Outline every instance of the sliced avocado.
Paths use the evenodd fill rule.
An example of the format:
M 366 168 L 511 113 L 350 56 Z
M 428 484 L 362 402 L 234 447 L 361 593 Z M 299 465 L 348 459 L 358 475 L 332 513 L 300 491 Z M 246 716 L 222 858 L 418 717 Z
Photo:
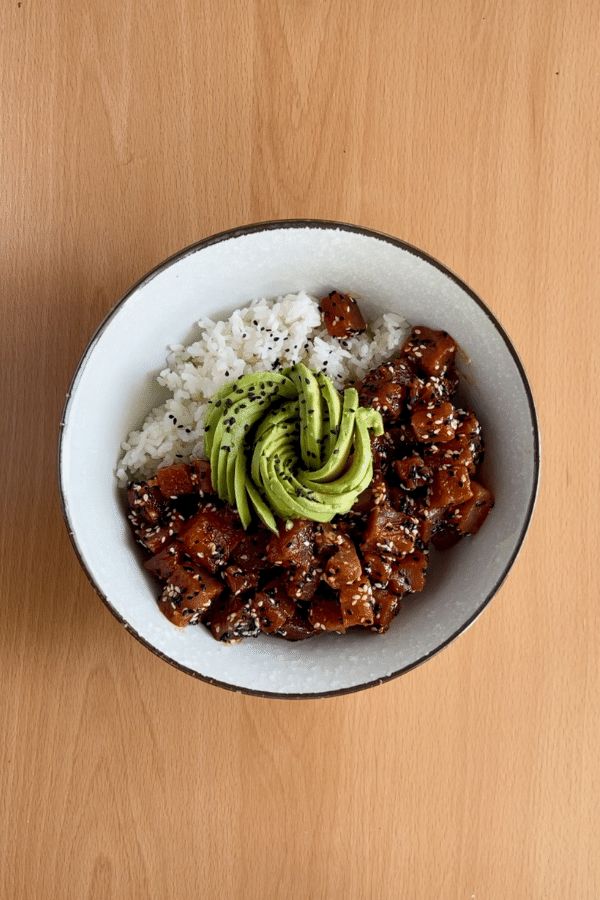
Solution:
M 273 404 L 286 397 L 294 396 L 295 390 L 293 383 L 287 379 L 283 380 L 268 379 L 262 388 L 256 400 L 252 400 L 252 394 L 247 395 L 232 405 L 227 412 L 223 420 L 225 425 L 221 445 L 231 448 L 219 460 L 219 470 L 217 476 L 217 482 L 228 502 L 234 503 L 234 476 L 238 454 L 242 450 L 246 436 L 252 427 L 265 415 L 265 411 L 271 408 Z M 221 469 L 222 465 L 226 465 L 226 473 Z
M 244 376 L 221 389 L 211 403 L 206 420 L 206 452 L 210 459 L 214 486 L 220 498 L 237 507 L 244 529 L 251 523 L 252 509 L 267 527 L 277 533 L 277 523 L 273 513 L 284 519 L 305 518 L 324 523 L 350 510 L 358 494 L 371 482 L 373 471 L 369 431 L 379 434 L 384 430 L 380 413 L 360 406 L 357 392 L 353 387 L 344 391 L 343 402 L 330 379 L 322 373 L 314 374 L 302 363 L 280 373 L 256 373 Z M 250 437 L 254 447 L 248 446 Z
M 301 425 L 300 444 L 302 463 L 309 469 L 318 469 L 321 464 L 321 443 L 323 427 L 323 413 L 320 387 L 316 377 L 304 364 L 298 363 L 294 368 L 291 377 L 297 388 L 300 407 L 300 421 Z
M 205 451 L 209 460 L 211 457 L 211 452 L 214 444 L 215 430 L 218 422 L 222 415 L 224 400 L 232 391 L 234 385 L 226 385 L 210 400 L 209 409 L 206 416 L 204 429 L 205 433 Z
M 212 430 L 208 432 L 207 446 L 209 450 L 215 488 L 219 496 L 231 504 L 235 502 L 235 482 L 236 460 L 239 451 L 243 446 L 246 434 L 272 404 L 282 397 L 295 396 L 296 389 L 289 379 L 278 373 L 254 373 L 238 379 L 226 394 L 224 388 L 210 413 L 207 422 Z
M 288 433 L 297 438 L 298 430 L 298 411 L 299 407 L 297 401 L 290 401 L 268 415 L 263 420 L 256 431 L 254 448 L 251 466 L 251 479 L 258 484 L 260 480 L 260 471 L 259 467 L 260 459 L 270 441 L 276 436 L 278 427 L 282 427 Z
M 330 507 L 321 503 L 298 497 L 286 491 L 282 482 L 273 468 L 274 464 L 272 458 L 262 458 L 261 463 L 261 471 L 265 494 L 270 504 L 281 518 L 307 518 L 321 522 L 329 521 L 336 514 Z
M 259 492 L 251 482 L 247 481 L 245 486 L 253 506 L 258 516 L 266 527 L 278 535 L 278 530 L 277 523 L 271 511 L 262 498 Z
M 207 455 L 210 457 L 214 437 L 214 433 L 217 421 L 239 396 L 246 395 L 256 380 L 257 374 L 251 373 L 224 385 L 215 395 L 211 400 L 205 422 L 205 444 Z
M 298 518 L 306 518 L 321 522 L 328 522 L 336 516 L 349 512 L 356 499 L 356 494 L 352 492 L 323 498 L 322 495 L 305 496 L 286 491 L 286 485 L 274 470 L 272 461 L 265 461 L 265 495 L 281 517 Z
M 286 456 L 293 448 L 288 437 L 275 429 L 276 433 L 260 456 L 260 471 L 261 481 L 265 495 L 273 509 L 283 518 L 303 517 L 323 522 L 329 521 L 337 514 L 348 511 L 356 498 L 356 494 L 352 492 L 330 496 L 321 494 L 317 491 L 308 490 L 285 471 Z
M 370 411 L 359 407 L 356 414 L 356 426 L 354 432 L 353 457 L 350 466 L 340 477 L 331 482 L 314 485 L 323 495 L 336 495 L 351 491 L 356 495 L 364 489 L 362 486 L 366 478 L 368 484 L 372 480 L 373 472 L 372 455 L 369 432 L 366 421 Z
M 318 483 L 332 480 L 340 474 L 346 465 L 352 444 L 356 413 L 359 406 L 358 393 L 355 388 L 349 388 L 344 391 L 342 413 L 336 443 L 328 459 L 320 469 L 310 472 L 303 472 L 299 477 L 302 483 L 313 482 Z
M 331 454 L 337 440 L 341 418 L 342 410 L 342 404 L 339 393 L 335 388 L 331 380 L 323 373 L 319 372 L 316 377 L 321 393 L 324 407 L 323 418 L 322 459 L 327 460 Z
M 251 522 L 251 513 L 248 501 L 246 470 L 246 460 L 244 452 L 242 450 L 237 456 L 235 465 L 234 486 L 235 503 L 244 529 L 247 529 Z
M 372 408 L 360 407 L 362 420 L 367 428 L 373 431 L 375 436 L 381 436 L 384 432 L 383 420 L 380 412 Z
M 218 464 L 221 448 L 221 440 L 223 428 L 223 419 L 219 418 L 215 426 L 210 452 L 211 476 L 213 480 L 213 485 L 218 494 L 221 495 L 217 484 L 216 474 L 218 470 Z

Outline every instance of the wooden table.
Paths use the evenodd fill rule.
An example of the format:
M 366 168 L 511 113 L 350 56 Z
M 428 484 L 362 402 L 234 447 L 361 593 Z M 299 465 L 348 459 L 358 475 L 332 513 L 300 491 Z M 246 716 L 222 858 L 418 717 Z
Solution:
M 243 898 L 352 898 L 505 900 L 599 898 L 600 616 L 598 478 L 600 297 L 600 4 L 594 0 L 405 2 L 298 0 L 152 0 L 5 0 L 0 11 L 0 213 L 2 428 L 0 672 L 0 896 L 4 898 Z M 61 519 L 55 476 L 57 428 L 69 378 L 94 327 L 129 284 L 168 254 L 211 232 L 258 219 L 307 216 L 348 220 L 396 234 L 422 247 L 460 274 L 488 301 L 521 351 L 538 403 L 543 439 L 543 477 L 538 506 L 525 547 L 506 584 L 476 626 L 428 664 L 378 689 L 327 701 L 282 702 L 242 697 L 194 681 L 161 662 L 125 633 L 98 600 L 75 560 Z

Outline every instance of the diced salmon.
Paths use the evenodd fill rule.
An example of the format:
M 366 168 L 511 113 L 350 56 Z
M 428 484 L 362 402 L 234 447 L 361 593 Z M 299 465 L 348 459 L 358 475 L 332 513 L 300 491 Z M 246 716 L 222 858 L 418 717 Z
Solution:
M 317 524 L 315 532 L 315 543 L 318 551 L 327 551 L 334 550 L 338 545 L 343 533 L 339 530 L 337 526 L 330 523 Z
M 280 630 L 293 615 L 296 609 L 295 602 L 288 596 L 280 579 L 272 582 L 256 593 L 252 599 L 250 605 L 253 612 L 258 618 L 261 630 L 265 633 L 271 634 Z
M 372 625 L 374 620 L 373 597 L 371 584 L 367 578 L 363 576 L 360 580 L 352 584 L 341 587 L 340 592 L 340 605 L 342 613 L 344 629 L 355 627 L 368 627 Z
M 203 622 L 210 630 L 216 640 L 228 643 L 234 643 L 246 637 L 256 637 L 260 632 L 260 623 L 256 612 L 250 608 L 249 602 L 245 602 L 239 597 L 221 597 L 211 607 Z
M 322 570 L 316 557 L 307 568 L 293 567 L 288 575 L 287 584 L 287 592 L 289 597 L 298 602 L 307 602 L 313 598 L 320 584 L 322 575 Z
M 388 496 L 391 506 L 397 511 L 409 516 L 419 516 L 421 507 L 421 497 L 416 497 L 412 494 L 396 484 L 391 484 L 388 488 Z
M 165 500 L 159 488 L 156 478 L 146 481 L 129 483 L 127 492 L 129 508 L 136 515 L 150 525 L 154 525 L 158 523 L 164 513 L 165 507 Z
M 229 509 L 218 509 L 213 506 L 208 506 L 200 509 L 186 524 L 180 538 L 191 558 L 214 573 L 220 568 L 227 563 L 233 551 L 244 538 L 245 534 L 239 523 L 237 516 Z
M 415 551 L 398 559 L 392 568 L 392 573 L 388 586 L 389 591 L 402 595 L 407 592 L 415 593 L 424 590 L 428 561 L 428 555 L 421 551 Z
M 199 620 L 201 613 L 209 608 L 213 600 L 223 592 L 223 584 L 218 580 L 205 573 L 179 566 L 170 575 L 165 585 L 159 601 L 159 607 L 172 622 L 180 627 L 190 624 L 194 624 Z
M 141 520 L 135 513 L 130 512 L 128 518 L 134 531 L 136 538 L 140 544 L 152 554 L 156 553 L 172 541 L 179 533 L 184 525 L 184 517 L 172 510 L 163 521 L 153 525 L 148 524 L 145 520 Z
M 329 334 L 334 337 L 341 338 L 349 337 L 354 334 L 366 331 L 366 323 L 355 298 L 337 291 L 333 291 L 321 299 L 320 306 L 325 326 Z
M 457 544 L 461 537 L 455 526 L 450 522 L 444 519 L 435 529 L 432 535 L 431 542 L 436 549 L 442 551 L 450 549 Z
M 433 375 L 427 378 L 415 374 L 410 382 L 407 401 L 409 407 L 434 405 L 442 401 L 451 401 L 458 385 L 458 378 L 453 368 L 440 375 Z
M 193 605 L 194 609 L 206 610 L 213 599 L 223 593 L 224 587 L 221 581 L 213 577 L 207 572 L 188 567 L 179 566 L 170 576 L 168 583 L 180 588 L 182 604 L 188 606 Z
M 317 632 L 309 619 L 307 614 L 297 609 L 294 615 L 286 621 L 282 627 L 275 633 L 288 641 L 295 642 L 313 637 Z
M 200 493 L 210 495 L 215 493 L 212 482 L 211 475 L 211 469 L 209 461 L 204 459 L 194 459 L 190 461 L 190 476 L 194 484 Z
M 310 564 L 313 557 L 315 534 L 315 523 L 307 520 L 298 519 L 293 521 L 292 527 L 288 529 L 282 523 L 279 535 L 274 535 L 270 540 L 267 546 L 267 558 L 272 565 L 283 566 L 293 565 L 305 570 Z
M 476 468 L 473 453 L 469 446 L 469 442 L 463 437 L 456 437 L 452 440 L 444 443 L 440 445 L 434 444 L 424 452 L 424 459 L 427 464 L 433 468 L 452 468 L 458 465 L 465 466 L 470 474 L 474 474 Z
M 454 362 L 457 347 L 453 338 L 444 331 L 434 330 L 422 325 L 413 328 L 410 336 L 403 348 L 403 353 L 416 367 L 429 376 L 443 374 Z
M 404 411 L 410 383 L 414 373 L 412 369 L 404 359 L 395 359 L 380 366 L 368 373 L 358 387 L 360 401 L 362 406 L 369 406 L 380 411 L 386 422 L 393 422 L 400 418 Z
M 374 622 L 372 627 L 379 633 L 383 633 L 387 631 L 393 619 L 397 614 L 400 608 L 400 599 L 398 595 L 394 594 L 387 590 L 373 588 L 373 595 Z
M 448 469 L 438 469 L 434 473 L 428 499 L 428 505 L 435 509 L 444 509 L 452 505 L 457 506 L 467 501 L 472 495 L 468 470 L 465 466 L 456 466 Z
M 393 439 L 387 431 L 381 435 L 371 437 L 371 446 L 374 472 L 379 473 L 386 472 L 389 466 L 390 461 L 393 457 L 395 449 Z
M 419 526 L 419 539 L 426 545 L 429 543 L 438 524 L 445 514 L 445 509 L 432 509 L 426 508 L 421 511 Z
M 356 517 L 367 516 L 374 506 L 386 503 L 389 493 L 389 486 L 383 475 L 376 473 L 371 483 L 358 497 L 351 510 L 352 516 Z
M 365 567 L 365 571 L 374 587 L 382 588 L 386 587 L 392 572 L 392 565 L 394 557 L 377 552 L 364 551 L 363 556 Z
M 259 572 L 255 570 L 246 570 L 238 563 L 229 564 L 224 570 L 223 575 L 225 582 L 233 595 L 238 595 L 253 589 L 257 587 L 259 579 Z
M 494 505 L 494 500 L 491 492 L 477 482 L 471 480 L 470 485 L 472 494 L 471 498 L 457 508 L 451 518 L 459 533 L 463 535 L 476 533 L 481 527 Z
M 180 564 L 182 555 L 182 549 L 180 544 L 174 542 L 165 545 L 154 555 L 144 562 L 144 568 L 161 581 L 166 581 Z
M 343 633 L 345 632 L 344 618 L 339 600 L 327 597 L 323 597 L 319 596 L 312 601 L 309 613 L 309 620 L 316 631 L 325 631 Z
M 418 519 L 397 511 L 389 504 L 382 504 L 373 508 L 368 518 L 363 541 L 361 545 L 361 550 L 397 555 L 412 551 L 418 532 Z
M 224 571 L 224 578 L 232 594 L 236 595 L 257 587 L 266 563 L 266 547 L 268 539 L 266 531 L 260 530 L 248 535 L 235 547 L 230 558 L 229 564 Z
M 453 416 L 454 408 L 450 402 L 439 402 L 435 407 L 417 407 L 411 417 L 411 424 L 418 441 L 422 443 L 439 443 L 449 441 L 454 438 L 456 430 L 456 424 Z
M 394 470 L 402 487 L 408 491 L 413 491 L 428 485 L 432 477 L 432 471 L 425 463 L 422 457 L 417 454 L 413 454 L 400 460 L 396 460 L 393 464 Z
M 362 575 L 362 566 L 354 545 L 350 538 L 344 535 L 340 535 L 341 539 L 335 552 L 326 563 L 323 574 L 323 579 L 333 589 L 340 590 L 346 586 L 352 584 L 360 579 Z
M 175 499 L 180 496 L 187 495 L 195 492 L 196 488 L 191 477 L 191 467 L 184 463 L 164 467 L 157 470 L 156 479 L 160 490 L 164 497 L 170 499 Z
M 454 410 L 457 421 L 456 438 L 467 444 L 473 458 L 473 466 L 477 467 L 482 460 L 484 448 L 481 426 L 476 416 L 471 412 L 462 409 Z
M 197 624 L 199 614 L 186 608 L 181 608 L 169 599 L 166 586 L 159 600 L 159 609 L 168 620 L 174 625 L 181 628 L 186 627 L 191 624 Z

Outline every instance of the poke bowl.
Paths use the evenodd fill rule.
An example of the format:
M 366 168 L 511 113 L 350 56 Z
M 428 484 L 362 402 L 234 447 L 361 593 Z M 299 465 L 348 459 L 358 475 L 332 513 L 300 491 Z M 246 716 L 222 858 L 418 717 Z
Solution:
M 532 515 L 539 475 L 539 435 L 531 390 L 518 355 L 496 318 L 472 290 L 436 260 L 401 240 L 352 225 L 312 220 L 285 220 L 247 226 L 209 237 L 179 252 L 145 276 L 115 306 L 93 336 L 75 372 L 60 425 L 59 474 L 64 515 L 74 549 L 96 591 L 121 624 L 156 655 L 190 675 L 225 688 L 275 698 L 328 697 L 382 683 L 426 661 L 472 624 L 501 586 L 520 549 Z M 300 582 L 300 558 L 284 555 L 294 536 L 305 559 Z M 439 358 L 424 359 L 435 344 Z M 258 573 L 251 583 L 253 552 Z

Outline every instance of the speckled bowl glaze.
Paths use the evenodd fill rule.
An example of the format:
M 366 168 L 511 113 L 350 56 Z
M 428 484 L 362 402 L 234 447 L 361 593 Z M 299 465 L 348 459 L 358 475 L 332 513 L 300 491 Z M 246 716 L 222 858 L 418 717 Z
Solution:
M 183 671 L 220 686 L 270 697 L 290 698 L 334 695 L 381 683 L 425 661 L 470 625 L 501 586 L 522 544 L 535 501 L 539 468 L 539 441 L 534 404 L 523 368 L 505 332 L 483 302 L 460 280 L 429 256 L 397 239 L 354 226 L 330 222 L 295 220 L 252 225 L 210 237 L 178 253 L 145 276 L 115 307 L 92 338 L 77 369 L 66 404 L 60 438 L 60 483 L 65 517 L 74 548 L 93 585 L 118 621 L 151 650 Z M 323 636 L 297 644 L 263 636 L 231 646 L 218 644 L 202 626 L 178 630 L 164 618 L 156 603 L 157 586 L 142 568 L 126 522 L 123 499 L 113 475 L 122 439 L 163 396 L 153 378 L 164 365 L 166 344 L 185 341 L 199 314 L 220 318 L 257 297 L 270 297 L 303 289 L 318 295 L 335 288 L 358 295 L 367 318 L 385 310 L 399 312 L 412 322 L 448 330 L 470 358 L 462 365 L 465 399 L 473 405 L 483 425 L 486 444 L 485 479 L 496 495 L 496 506 L 480 533 L 434 559 L 426 591 L 407 600 L 388 633 L 382 636 L 367 632 Z

